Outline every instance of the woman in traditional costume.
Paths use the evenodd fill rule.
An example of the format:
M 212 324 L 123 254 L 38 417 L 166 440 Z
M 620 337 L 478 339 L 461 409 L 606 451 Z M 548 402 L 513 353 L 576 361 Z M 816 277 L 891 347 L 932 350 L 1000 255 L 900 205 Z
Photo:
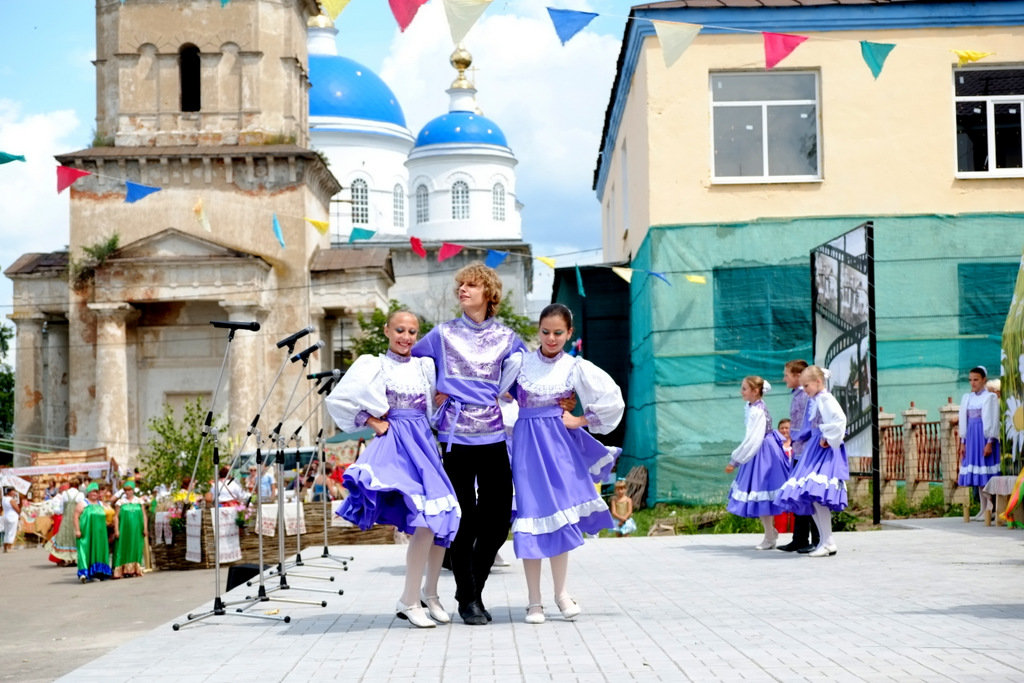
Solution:
M 99 483 L 91 482 L 86 489 L 86 497 L 84 501 L 79 502 L 74 519 L 74 527 L 77 540 L 77 560 L 79 580 L 83 583 L 94 578 L 106 579 L 111 577 L 110 557 L 105 510 L 100 501 Z
M 113 577 L 118 578 L 143 575 L 145 548 L 145 541 L 148 534 L 147 520 L 141 500 L 135 496 L 135 482 L 130 480 L 124 483 L 124 496 L 116 502 L 115 532 L 116 544 Z
M 365 530 L 376 524 L 390 524 L 411 535 L 406 558 L 405 589 L 396 606 L 397 616 L 420 628 L 435 627 L 435 622 L 448 623 L 450 618 L 438 599 L 438 584 L 444 552 L 458 532 L 461 511 L 451 483 L 442 466 L 440 454 L 428 420 L 434 408 L 435 368 L 432 359 L 410 356 L 420 327 L 417 317 L 408 311 L 396 311 L 390 315 L 383 332 L 389 340 L 389 351 L 379 356 L 361 355 L 348 370 L 326 400 L 328 410 L 341 430 L 351 432 L 368 425 L 377 434 L 360 458 L 344 472 L 343 484 L 350 492 L 337 514 Z
M 76 564 L 78 555 L 74 520 L 80 503 L 84 500 L 84 496 L 79 489 L 80 481 L 75 478 L 71 480 L 69 488 L 60 494 L 59 504 L 62 510 L 61 523 L 54 536 L 46 543 L 46 548 L 49 553 L 48 560 L 60 566 L 68 566 Z
M 594 484 L 605 479 L 622 449 L 606 447 L 581 428 L 604 435 L 617 427 L 625 408 L 620 389 L 607 373 L 589 361 L 563 353 L 573 331 L 571 310 L 560 304 L 551 304 L 542 311 L 539 323 L 540 348 L 534 352 L 514 354 L 506 365 L 500 392 L 510 391 L 520 406 L 512 437 L 511 464 L 515 495 L 515 519 L 512 526 L 514 551 L 523 561 L 528 590 L 527 623 L 537 624 L 545 622 L 540 586 L 542 558 L 550 559 L 555 602 L 564 619 L 573 619 L 582 611 L 567 589 L 568 552 L 584 543 L 584 533 L 595 534 L 614 525 L 608 506 L 597 493 Z M 583 408 L 583 416 L 574 416 L 559 403 L 577 393 Z
M 1000 422 L 999 397 L 986 388 L 987 371 L 984 366 L 977 366 L 969 371 L 968 377 L 971 390 L 963 395 L 960 403 L 958 428 L 963 449 L 963 457 L 959 469 L 957 482 L 958 486 L 975 488 L 981 504 L 978 519 L 984 518 L 985 511 L 994 508 L 989 496 L 982 491 L 989 479 L 1000 474 Z

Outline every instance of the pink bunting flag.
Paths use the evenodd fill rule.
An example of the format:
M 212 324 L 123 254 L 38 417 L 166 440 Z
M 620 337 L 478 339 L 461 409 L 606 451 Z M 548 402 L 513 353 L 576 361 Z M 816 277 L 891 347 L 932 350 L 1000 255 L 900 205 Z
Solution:
M 803 42 L 807 40 L 807 36 L 762 32 L 763 38 L 765 56 L 766 68 L 771 69 L 784 59 L 798 47 Z
M 463 247 L 462 245 L 455 244 L 444 242 L 441 247 L 438 253 L 438 262 L 444 261 L 456 255 L 462 251 Z
M 71 185 L 78 179 L 92 174 L 87 171 L 71 167 L 63 166 L 57 166 L 57 192 L 60 193 Z
M 411 24 L 418 10 L 428 0 L 388 0 L 393 14 L 402 32 Z
M 421 258 L 426 258 L 427 254 L 422 242 L 419 238 L 415 237 L 410 237 L 410 241 L 411 247 L 413 252 Z

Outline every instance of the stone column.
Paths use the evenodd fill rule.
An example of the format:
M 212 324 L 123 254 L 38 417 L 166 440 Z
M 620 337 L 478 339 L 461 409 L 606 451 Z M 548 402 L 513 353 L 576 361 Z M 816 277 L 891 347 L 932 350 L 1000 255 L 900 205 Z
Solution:
M 227 410 L 222 412 L 222 416 L 228 419 L 223 434 L 235 439 L 235 443 L 240 444 L 260 406 L 266 390 L 263 379 L 266 374 L 265 357 L 260 350 L 267 348 L 268 340 L 264 331 L 254 332 L 239 329 L 234 335 L 230 350 L 224 385 L 220 392 L 227 395 Z M 266 312 L 254 301 L 235 302 L 222 301 L 218 304 L 226 311 L 231 322 L 263 322 Z M 255 448 L 255 442 L 251 442 L 245 449 Z M 261 419 L 260 427 L 266 427 Z M 217 407 L 212 407 L 216 415 Z
M 958 433 L 959 405 L 953 403 L 950 397 L 947 403 L 939 408 L 941 427 L 941 458 L 942 466 L 944 499 L 947 505 L 961 503 L 966 511 L 969 507 L 969 488 L 958 488 L 957 483 L 960 462 L 959 451 L 960 440 Z
M 919 485 L 919 460 L 918 437 L 919 425 L 925 421 L 927 411 L 915 408 L 912 401 L 910 408 L 902 412 L 904 428 L 904 449 L 906 460 L 906 497 L 909 505 L 918 505 L 927 494 L 929 485 L 926 481 Z
M 54 447 L 61 450 L 68 450 L 69 382 L 69 359 L 68 355 L 69 327 L 66 320 L 48 320 L 45 326 L 44 369 L 44 393 L 46 397 L 43 417 L 48 441 Z
M 44 409 L 43 346 L 43 325 L 46 317 L 37 312 L 13 313 L 9 317 L 16 325 L 15 347 L 16 351 L 15 374 L 13 435 L 15 440 L 13 466 L 26 466 L 30 464 L 30 452 L 38 450 L 45 440 Z
M 87 305 L 96 318 L 96 351 L 95 412 L 98 446 L 107 448 L 107 456 L 115 458 L 119 466 L 125 466 L 136 451 L 137 435 L 132 434 L 129 424 L 128 387 L 128 368 L 126 342 L 126 323 L 138 316 L 138 311 L 126 303 L 104 303 Z
M 879 455 L 880 505 L 884 508 L 892 502 L 896 491 L 896 480 L 887 479 L 887 474 L 890 468 L 889 461 L 891 456 L 885 445 L 884 434 L 884 428 L 894 427 L 895 414 L 884 412 L 884 408 L 880 407 L 878 417 L 880 434 Z

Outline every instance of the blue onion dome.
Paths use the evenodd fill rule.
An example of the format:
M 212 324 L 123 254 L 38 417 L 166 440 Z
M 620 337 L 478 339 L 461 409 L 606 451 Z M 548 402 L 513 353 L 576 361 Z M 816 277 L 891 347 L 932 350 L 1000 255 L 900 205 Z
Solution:
M 311 85 L 309 92 L 309 113 L 311 117 L 331 117 L 350 118 L 389 123 L 405 128 L 406 124 L 404 113 L 393 92 L 379 76 L 368 68 L 348 58 L 335 55 L 311 54 L 309 58 L 309 74 Z
M 478 113 L 467 111 L 451 111 L 428 122 L 418 134 L 415 147 L 420 147 L 433 144 L 460 143 L 497 145 L 497 146 L 508 147 L 504 133 L 494 121 Z

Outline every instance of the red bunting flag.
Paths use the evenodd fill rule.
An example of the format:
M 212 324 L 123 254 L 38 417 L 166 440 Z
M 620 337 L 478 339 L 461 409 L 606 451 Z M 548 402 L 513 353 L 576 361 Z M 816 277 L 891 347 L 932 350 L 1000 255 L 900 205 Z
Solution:
M 464 246 L 455 244 L 444 242 L 441 247 L 438 253 L 438 262 L 441 262 L 456 255 L 462 251 L 463 247 Z
M 766 66 L 767 70 L 774 67 L 791 53 L 803 42 L 807 40 L 807 36 L 762 32 L 763 38 Z
M 422 244 L 422 242 L 419 238 L 415 237 L 410 237 L 410 241 L 411 247 L 413 252 L 421 258 L 426 258 L 427 253 Z
M 91 174 L 90 172 L 72 167 L 62 166 L 57 166 L 57 192 L 60 193 L 71 185 L 78 179 Z
M 393 14 L 402 32 L 411 24 L 418 10 L 428 0 L 389 0 L 389 4 Z

